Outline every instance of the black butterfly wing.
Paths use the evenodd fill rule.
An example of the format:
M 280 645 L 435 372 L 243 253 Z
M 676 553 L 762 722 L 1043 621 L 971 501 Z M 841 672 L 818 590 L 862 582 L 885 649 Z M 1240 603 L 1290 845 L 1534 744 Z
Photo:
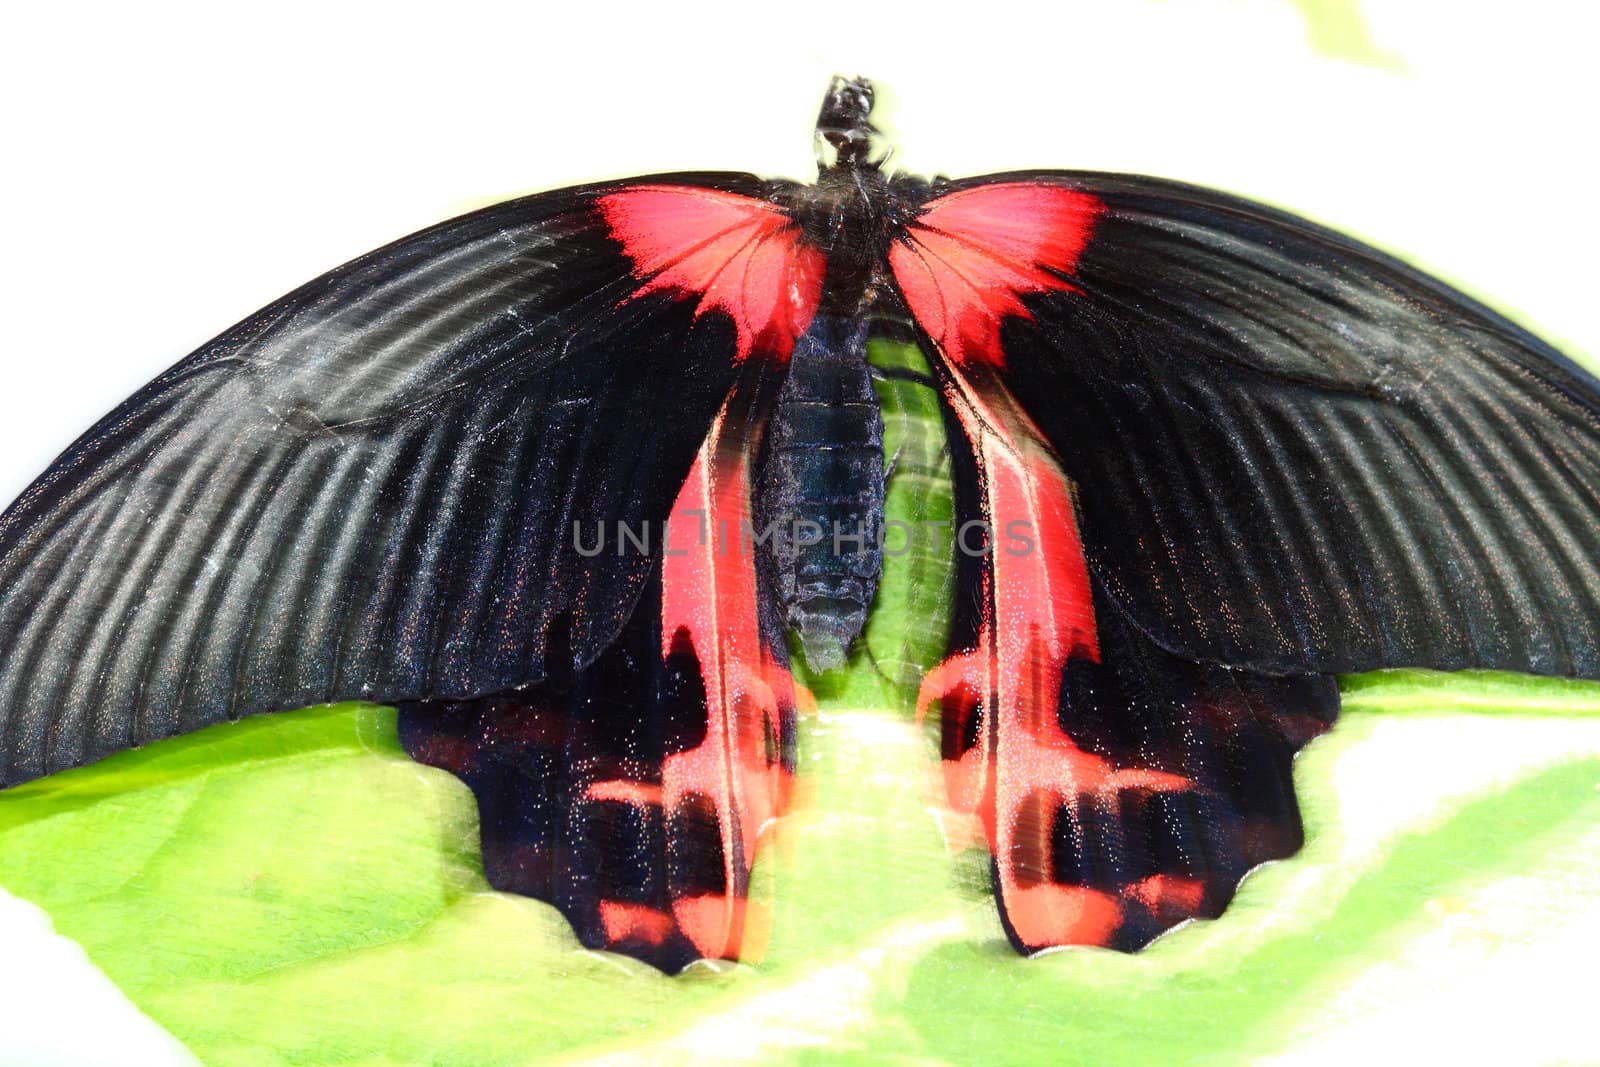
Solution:
M 654 553 L 577 553 L 573 522 L 641 525 L 665 518 L 749 347 L 739 321 L 666 285 L 646 286 L 602 206 L 608 193 L 665 184 L 724 197 L 764 197 L 771 185 L 732 175 L 676 177 L 550 193 L 509 202 L 436 226 L 343 266 L 264 309 L 167 371 L 78 440 L 0 519 L 0 785 L 13 783 L 218 721 L 326 701 L 474 697 L 561 675 L 593 659 L 622 629 L 653 567 Z
M 1208 191 L 1146 178 L 1064 175 L 1044 179 L 1099 201 L 1088 240 L 1068 272 L 1076 290 L 1024 296 L 1030 318 L 1012 317 L 1005 326 L 1005 379 L 1079 483 L 1088 556 L 1115 603 L 1159 643 L 1188 657 L 1277 673 L 1358 671 L 1384 667 L 1487 668 L 1600 678 L 1600 383 L 1543 342 L 1448 287 L 1366 246 L 1281 212 Z
M 672 970 L 695 956 L 737 956 L 744 946 L 746 892 L 758 836 L 787 795 L 796 697 L 780 632 L 756 586 L 753 556 L 707 533 L 750 528 L 749 470 L 785 358 L 815 309 L 823 260 L 780 205 L 785 186 L 735 175 L 686 175 L 614 183 L 524 198 L 439 225 L 341 267 L 256 314 L 163 374 L 78 441 L 0 519 L 0 786 L 241 715 L 356 698 L 402 704 L 402 737 L 415 757 L 458 773 L 480 799 L 486 867 L 494 885 L 551 901 L 568 913 L 586 945 L 618 947 Z
M 764 921 L 750 916 L 749 879 L 762 831 L 786 806 L 795 760 L 797 693 L 774 600 L 758 594 L 754 553 L 737 540 L 750 524 L 750 472 L 774 384 L 761 367 L 747 368 L 703 444 L 668 521 L 668 544 L 627 625 L 599 657 L 568 676 L 469 701 L 408 701 L 400 705 L 400 739 L 414 759 L 453 772 L 473 790 L 478 803 L 486 878 L 495 888 L 543 899 L 561 908 L 585 946 L 626 952 L 672 973 L 698 958 L 749 958 L 759 954 Z
M 924 680 L 923 704 L 940 703 L 950 801 L 984 823 L 1008 934 L 1025 951 L 1072 942 L 1135 947 L 1185 917 L 1217 915 L 1250 865 L 1294 853 L 1302 837 L 1289 767 L 1294 751 L 1333 722 L 1339 702 L 1330 672 L 1390 666 L 1493 667 L 1593 677 L 1599 669 L 1600 573 L 1591 542 L 1600 522 L 1600 392 L 1581 370 L 1521 330 L 1382 254 L 1273 210 L 1153 179 L 1051 174 L 1005 176 L 939 187 L 890 250 L 895 280 L 943 369 L 954 437 L 967 445 L 957 469 L 961 519 L 989 525 L 996 549 L 979 560 L 964 559 L 949 659 Z
M 947 657 L 923 677 L 918 713 L 938 706 L 945 795 L 952 810 L 972 817 L 993 857 L 994 889 L 1008 936 L 1025 953 L 1072 943 L 1135 949 L 1184 919 L 1219 915 L 1250 867 L 1297 851 L 1304 837 L 1292 787 L 1291 761 L 1298 748 L 1331 725 L 1339 709 L 1335 680 L 1323 675 L 1277 677 L 1189 660 L 1161 648 L 1115 607 L 1085 561 L 1076 488 L 993 367 L 941 363 L 956 491 L 956 590 Z

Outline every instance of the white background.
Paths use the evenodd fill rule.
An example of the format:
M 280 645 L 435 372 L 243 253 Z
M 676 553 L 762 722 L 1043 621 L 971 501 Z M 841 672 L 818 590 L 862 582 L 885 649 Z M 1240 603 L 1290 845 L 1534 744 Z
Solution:
M 1115 169 L 1176 176 L 1268 199 L 1406 252 L 1580 353 L 1600 353 L 1596 258 L 1594 30 L 1582 4 L 1368 3 L 1373 49 L 1402 61 L 1365 65 L 1312 50 L 1305 19 L 1288 0 L 1025 5 L 987 0 L 872 10 L 839 3 L 654 4 L 644 8 L 568 0 L 535 6 L 278 3 L 251 6 L 33 4 L 8 14 L 0 50 L 0 206 L 0 498 L 10 499 L 70 440 L 129 392 L 213 334 L 311 276 L 406 232 L 495 198 L 598 177 L 677 169 L 732 169 L 804 177 L 812 172 L 810 124 L 830 73 L 869 75 L 884 86 L 900 167 L 955 175 L 1031 165 Z M 64 1042 L 61 1062 L 90 1062 L 74 1042 L 111 1043 L 107 1062 L 157 1063 L 114 1028 L 85 1027 L 87 984 L 38 978 L 0 995 L 0 1058 L 31 1040 Z M 49 969 L 17 957 L 15 942 L 0 945 L 0 971 L 43 976 Z
M 1321 56 L 1308 48 L 1306 22 L 1287 0 L 1022 5 L 994 0 L 873 10 L 831 3 L 697 5 L 664 0 L 644 8 L 570 0 L 533 6 L 282 3 L 254 6 L 34 4 L 7 19 L 0 74 L 4 125 L 0 417 L 0 496 L 9 499 L 80 431 L 134 388 L 209 337 L 302 281 L 376 245 L 490 199 L 591 178 L 682 168 L 725 168 L 806 177 L 812 170 L 810 124 L 828 74 L 864 73 L 884 84 L 904 168 L 956 174 L 1030 165 L 1122 169 L 1185 178 L 1268 199 L 1409 252 L 1576 348 L 1600 352 L 1592 146 L 1599 88 L 1584 4 L 1369 3 L 1374 46 L 1404 57 L 1404 75 Z

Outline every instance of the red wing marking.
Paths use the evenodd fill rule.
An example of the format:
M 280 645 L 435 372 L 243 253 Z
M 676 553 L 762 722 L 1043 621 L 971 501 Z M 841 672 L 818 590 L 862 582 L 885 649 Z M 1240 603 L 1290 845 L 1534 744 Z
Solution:
M 637 940 L 649 945 L 659 946 L 669 938 L 674 929 L 673 917 L 648 906 L 610 901 L 600 901 L 599 913 L 607 939 L 613 944 Z
M 1106 945 L 1122 922 L 1122 906 L 1114 896 L 1101 891 L 1082 887 L 1045 884 L 1006 887 L 1002 882 L 1007 919 L 1024 943 L 1031 947 L 1056 946 L 1073 944 Z
M 596 801 L 611 801 L 625 803 L 641 808 L 661 803 L 660 788 L 650 783 L 619 779 L 597 781 L 586 789 L 584 795 L 586 799 Z
M 817 308 L 825 264 L 823 252 L 802 240 L 799 228 L 787 213 L 770 203 L 742 195 L 689 186 L 647 185 L 599 196 L 595 204 L 643 283 L 634 295 L 666 290 L 698 295 L 696 318 L 713 309 L 726 313 L 735 325 L 739 360 L 756 350 L 783 360 L 809 324 Z
M 1076 289 L 1063 275 L 1070 275 L 1088 242 L 1103 203 L 1090 194 L 1043 183 L 1015 182 L 969 188 L 932 200 L 891 246 L 888 260 L 915 320 L 953 363 L 965 366 L 979 361 L 1001 365 L 1000 325 L 1004 315 L 1029 316 L 1020 296 L 1026 293 Z
M 781 753 L 803 691 L 763 638 L 754 555 L 743 547 L 750 522 L 750 467 L 755 435 L 736 396 L 729 398 L 701 446 L 669 516 L 662 548 L 660 654 L 665 665 L 689 663 L 704 691 L 704 733 L 693 747 L 669 752 L 661 763 L 660 785 L 624 780 L 598 780 L 585 791 L 586 799 L 627 803 L 645 812 L 659 811 L 666 829 L 668 911 L 619 901 L 601 901 L 601 919 L 610 943 L 634 940 L 657 946 L 676 933 L 687 939 L 701 958 L 746 958 L 761 947 L 759 923 L 752 924 L 747 896 L 751 868 L 762 833 L 787 807 L 792 781 Z
M 662 773 L 662 802 L 667 812 L 701 812 L 708 800 L 715 813 L 723 863 L 723 892 L 675 895 L 672 906 L 678 926 L 706 957 L 737 958 L 741 951 L 746 890 L 759 837 L 787 804 L 790 778 L 779 757 L 778 744 L 794 714 L 798 694 L 786 664 L 776 660 L 761 631 L 754 556 L 741 550 L 742 532 L 749 524 L 750 447 L 738 430 L 727 427 L 729 408 L 725 406 L 683 485 L 669 521 L 670 548 L 662 568 L 662 657 L 670 656 L 674 640 L 685 634 L 699 665 L 706 692 L 707 729 L 703 741 L 693 749 L 667 756 Z
M 1205 893 L 1204 883 L 1198 879 L 1155 873 L 1125 887 L 1122 892 L 1124 896 L 1141 904 L 1154 916 L 1178 921 L 1199 913 Z
M 976 743 L 945 745 L 945 785 L 952 808 L 978 816 L 997 866 L 1003 908 L 1018 939 L 1031 948 L 1069 944 L 1105 944 L 1122 920 L 1122 904 L 1115 895 L 1079 886 L 1053 884 L 1053 832 L 1057 812 L 1072 811 L 1081 796 L 1109 802 L 1121 789 L 1172 790 L 1191 788 L 1188 778 L 1151 770 L 1118 768 L 1099 756 L 1078 748 L 1057 720 L 1062 670 L 1071 658 L 1098 659 L 1092 596 L 1069 481 L 1005 388 L 992 380 L 980 395 L 958 368 L 951 367 L 953 403 L 981 471 L 985 517 L 997 534 L 986 577 L 986 616 L 975 648 L 952 655 L 925 676 L 918 701 L 919 719 L 937 699 L 943 715 L 956 717 L 955 729 Z M 1007 539 L 1013 533 L 1024 533 L 1030 545 Z

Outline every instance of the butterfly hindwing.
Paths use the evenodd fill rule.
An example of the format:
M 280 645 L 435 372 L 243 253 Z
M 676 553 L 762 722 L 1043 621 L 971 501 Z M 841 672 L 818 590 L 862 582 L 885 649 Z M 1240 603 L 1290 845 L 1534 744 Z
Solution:
M 661 560 L 621 637 L 574 676 L 471 702 L 407 702 L 400 710 L 401 740 L 415 759 L 450 771 L 467 783 L 477 797 L 486 876 L 493 887 L 552 902 L 570 919 L 583 945 L 629 953 L 672 973 L 697 958 L 748 958 L 760 926 L 749 917 L 749 877 L 763 832 L 786 806 L 793 772 L 797 691 L 771 601 L 757 594 L 754 556 L 741 542 L 749 523 L 749 464 L 761 430 L 760 397 L 736 389 L 706 438 L 664 528 Z
M 890 254 L 905 300 L 944 362 L 946 394 L 964 450 L 961 526 L 980 521 L 993 539 L 978 561 L 963 543 L 967 591 L 950 658 L 926 677 L 921 703 L 940 703 L 947 794 L 953 806 L 977 816 L 993 858 L 994 886 L 1008 935 L 1024 952 L 1074 943 L 1136 948 L 1178 921 L 1218 913 L 1249 866 L 1296 851 L 1301 832 L 1288 763 L 1298 745 L 1332 721 L 1338 699 L 1327 679 L 1283 682 L 1200 665 L 1166 654 L 1136 633 L 1091 582 L 1078 528 L 1077 493 L 1047 441 L 1005 385 L 1001 327 L 1008 318 L 1028 315 L 1023 295 L 1077 291 L 1070 274 L 1102 210 L 1096 198 L 1077 192 L 1020 182 L 970 188 L 933 201 Z
M 1218 913 L 1249 866 L 1294 853 L 1302 838 L 1289 763 L 1300 746 L 1333 723 L 1339 703 L 1331 672 L 1392 666 L 1487 667 L 1595 677 L 1600 670 L 1600 573 L 1584 536 L 1600 526 L 1600 389 L 1568 360 L 1484 308 L 1371 249 L 1265 207 L 1154 179 L 1049 172 L 940 184 L 890 248 L 895 284 L 941 366 L 952 433 L 962 441 L 958 519 L 989 525 L 996 546 L 980 560 L 963 559 L 950 657 L 925 677 L 922 704 L 940 703 L 949 801 L 983 823 L 1008 934 L 1024 951 L 1077 942 L 1134 948 L 1179 920 Z M 1006 553 L 1008 525 L 1021 519 L 1032 536 L 1021 561 Z M 1069 498 L 1052 522 L 1040 501 Z
M 415 759 L 453 772 L 471 787 L 478 801 L 486 875 L 494 887 L 550 901 L 568 916 L 585 945 L 628 952 L 672 972 L 694 959 L 749 956 L 746 936 L 749 877 L 762 831 L 785 807 L 793 771 L 797 693 L 771 601 L 758 595 L 754 556 L 742 540 L 750 526 L 750 464 L 761 434 L 766 375 L 752 368 L 709 429 L 665 525 L 647 535 L 661 538 L 659 563 L 637 608 L 617 641 L 573 676 L 470 702 L 409 702 L 401 706 L 401 739 Z
M 1023 952 L 1077 943 L 1134 949 L 1183 919 L 1218 915 L 1249 868 L 1296 852 L 1303 839 L 1290 766 L 1296 750 L 1333 723 L 1339 699 L 1331 677 L 1278 678 L 1191 661 L 1164 651 L 1135 628 L 1089 573 L 1077 529 L 1075 488 L 988 363 L 978 360 L 965 369 L 947 368 L 957 487 L 957 546 L 957 585 L 950 655 L 924 677 L 919 710 L 938 708 L 945 793 L 951 808 L 975 818 L 993 859 L 995 893 L 1008 935 Z

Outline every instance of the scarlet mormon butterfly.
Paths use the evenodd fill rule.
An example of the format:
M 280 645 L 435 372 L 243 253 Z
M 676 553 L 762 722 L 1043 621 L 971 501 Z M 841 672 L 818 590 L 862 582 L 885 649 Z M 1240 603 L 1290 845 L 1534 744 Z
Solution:
M 939 716 L 948 803 L 982 822 L 1004 927 L 1019 951 L 1079 943 L 1133 950 L 1185 918 L 1218 916 L 1251 866 L 1295 853 L 1304 838 L 1289 771 L 1294 752 L 1335 721 L 1338 673 L 1389 667 L 1489 668 L 1600 679 L 1600 385 L 1548 345 L 1438 281 L 1355 241 L 1263 205 L 1156 178 L 1059 170 L 933 181 L 884 169 L 866 81 L 835 79 L 820 111 L 816 184 L 700 172 L 615 181 L 521 198 L 442 223 L 344 265 L 264 308 L 162 374 L 85 434 L 0 517 L 0 785 L 14 784 L 224 720 L 350 698 L 397 704 L 411 755 L 457 774 L 477 795 L 489 881 L 559 906 L 586 945 L 628 952 L 671 971 L 696 958 L 739 956 L 749 875 L 763 826 L 783 809 L 794 769 L 797 703 L 789 640 L 815 671 L 837 668 L 861 633 L 882 572 L 886 457 L 866 343 L 886 337 L 921 348 L 945 418 L 957 508 L 947 655 L 920 679 L 919 711 Z

